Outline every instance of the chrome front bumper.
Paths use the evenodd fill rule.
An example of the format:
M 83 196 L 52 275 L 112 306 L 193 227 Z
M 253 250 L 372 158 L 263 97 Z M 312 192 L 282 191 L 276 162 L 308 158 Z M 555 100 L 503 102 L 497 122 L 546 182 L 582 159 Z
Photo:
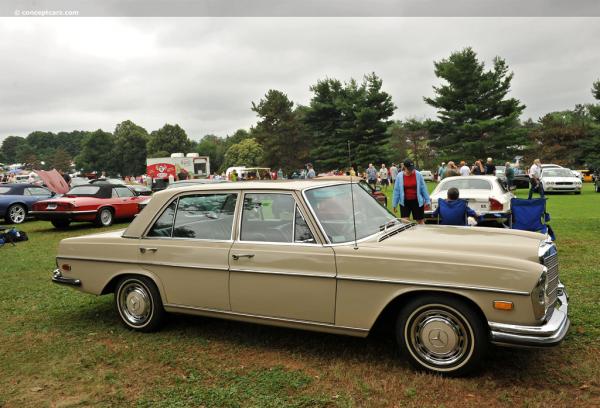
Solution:
M 559 292 L 558 301 L 554 310 L 549 320 L 544 324 L 540 326 L 527 326 L 488 322 L 491 332 L 491 340 L 493 344 L 502 345 L 528 347 L 543 347 L 554 346 L 560 343 L 564 338 L 569 329 L 570 323 L 568 316 L 568 296 L 563 285 L 560 283 L 558 288 Z
M 73 286 L 77 287 L 81 286 L 81 281 L 78 279 L 68 278 L 63 276 L 59 269 L 55 269 L 52 275 L 52 282 L 63 285 Z

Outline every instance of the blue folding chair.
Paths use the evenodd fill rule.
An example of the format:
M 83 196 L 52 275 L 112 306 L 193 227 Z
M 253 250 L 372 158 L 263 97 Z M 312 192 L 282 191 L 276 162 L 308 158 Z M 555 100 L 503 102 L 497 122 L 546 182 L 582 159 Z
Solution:
M 515 229 L 548 234 L 552 240 L 555 240 L 555 236 L 550 226 L 546 223 L 550 221 L 550 215 L 546 211 L 546 198 L 530 199 L 525 199 L 513 198 L 511 201 L 511 228 Z
M 438 224 L 443 225 L 447 225 L 464 226 L 468 225 L 468 213 L 467 215 L 468 203 L 464 200 L 459 199 L 457 200 L 448 201 L 444 199 L 438 199 L 438 207 L 437 211 L 438 219 Z

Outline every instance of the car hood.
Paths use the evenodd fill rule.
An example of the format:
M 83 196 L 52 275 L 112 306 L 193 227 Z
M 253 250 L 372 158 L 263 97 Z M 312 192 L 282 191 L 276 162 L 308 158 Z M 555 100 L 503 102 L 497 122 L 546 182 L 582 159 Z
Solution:
M 538 250 L 541 242 L 545 239 L 544 235 L 532 232 L 508 229 L 477 227 L 468 227 L 425 225 L 416 225 L 411 228 L 394 235 L 380 242 L 370 243 L 370 245 L 377 245 L 383 247 L 393 247 L 412 248 L 415 252 L 425 250 L 430 254 L 437 253 L 449 253 L 470 258 L 479 255 L 483 256 L 491 255 L 538 262 Z
M 575 183 L 581 180 L 578 179 L 580 178 L 574 177 L 576 176 L 570 177 L 555 177 L 545 176 L 547 177 L 542 176 L 542 180 L 544 181 L 561 182 L 568 182 Z

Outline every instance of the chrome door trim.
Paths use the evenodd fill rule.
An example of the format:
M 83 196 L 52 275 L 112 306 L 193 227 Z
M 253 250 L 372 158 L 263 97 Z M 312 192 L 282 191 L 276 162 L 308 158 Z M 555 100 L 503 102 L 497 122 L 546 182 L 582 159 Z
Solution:
M 321 278 L 329 278 L 333 279 L 336 278 L 335 274 L 328 275 L 324 274 L 314 274 L 299 272 L 278 272 L 265 270 L 246 268 L 229 268 L 230 272 L 250 273 L 261 274 L 273 275 L 292 276 L 308 277 Z
M 320 327 L 324 327 L 342 330 L 354 331 L 364 333 L 369 333 L 369 329 L 344 326 L 341 326 L 333 324 L 302 320 L 293 319 L 252 314 L 216 309 L 196 307 L 174 304 L 164 304 L 165 307 L 175 308 L 187 310 L 191 310 L 228 315 L 235 316 L 265 320 L 292 323 Z
M 356 276 L 338 275 L 337 278 L 341 280 L 369 282 L 393 284 L 398 284 L 410 286 L 417 286 L 441 288 L 458 289 L 481 291 L 526 296 L 530 296 L 530 292 L 484 287 L 464 285 L 441 284 L 419 281 L 412 281 L 389 279 L 372 278 L 366 277 Z
M 68 260 L 80 260 L 84 261 L 105 262 L 121 263 L 125 264 L 148 265 L 158 266 L 175 267 L 182 268 L 199 269 L 212 270 L 229 271 L 229 267 L 223 267 L 207 265 L 187 264 L 174 263 L 166 262 L 154 262 L 134 260 L 123 260 L 103 259 L 86 257 L 74 256 L 58 256 L 57 258 Z

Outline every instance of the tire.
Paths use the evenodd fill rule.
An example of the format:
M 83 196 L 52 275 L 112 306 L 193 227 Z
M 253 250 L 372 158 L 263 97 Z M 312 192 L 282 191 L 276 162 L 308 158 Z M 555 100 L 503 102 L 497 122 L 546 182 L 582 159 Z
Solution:
M 416 298 L 411 301 L 400 311 L 396 325 L 396 337 L 402 354 L 417 369 L 448 376 L 463 376 L 477 369 L 486 353 L 489 343 L 488 331 L 485 324 L 473 308 L 463 301 L 447 295 L 427 295 Z
M 123 324 L 128 328 L 136 331 L 145 332 L 150 332 L 158 330 L 162 323 L 165 313 L 160 295 L 156 286 L 152 280 L 143 276 L 128 276 L 119 280 L 115 288 L 115 294 L 114 299 L 117 312 Z
M 107 207 L 104 207 L 99 210 L 97 214 L 96 218 L 94 222 L 97 227 L 108 227 L 112 225 L 114 219 L 114 215 L 113 210 Z
M 5 219 L 6 223 L 11 224 L 22 224 L 25 220 L 27 215 L 27 211 L 26 207 L 21 204 L 12 204 L 7 210 L 5 215 Z
M 600 193 L 600 184 L 595 184 L 595 191 L 596 193 Z
M 52 225 L 56 228 L 59 229 L 64 229 L 68 228 L 71 222 L 70 220 L 51 220 Z
M 579 195 L 583 192 L 580 191 L 576 191 L 575 194 L 577 195 Z

